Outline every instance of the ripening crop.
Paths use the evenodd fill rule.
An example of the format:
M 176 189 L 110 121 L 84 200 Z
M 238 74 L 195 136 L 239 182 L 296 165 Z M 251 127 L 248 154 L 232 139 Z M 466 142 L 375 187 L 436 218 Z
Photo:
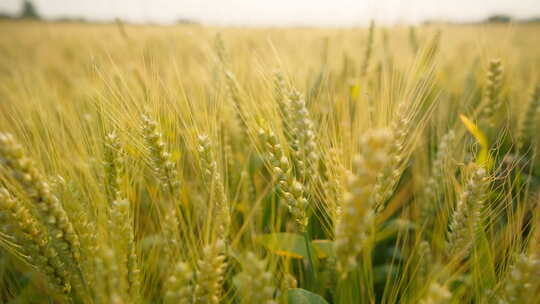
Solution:
M 0 303 L 221 304 L 423 303 L 540 303 L 540 50 L 538 25 L 498 25 L 387 27 L 372 23 L 369 28 L 330 29 L 300 28 L 220 28 L 195 25 L 158 26 L 0 21 Z

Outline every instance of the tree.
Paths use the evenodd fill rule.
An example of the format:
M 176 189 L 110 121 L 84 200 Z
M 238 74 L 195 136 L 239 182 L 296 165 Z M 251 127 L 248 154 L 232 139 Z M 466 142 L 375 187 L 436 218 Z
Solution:
M 24 0 L 23 5 L 22 13 L 21 14 L 21 18 L 38 19 L 40 19 L 39 15 L 33 3 L 29 0 Z
M 487 20 L 488 23 L 508 23 L 512 21 L 512 19 L 510 16 L 504 15 L 491 15 Z

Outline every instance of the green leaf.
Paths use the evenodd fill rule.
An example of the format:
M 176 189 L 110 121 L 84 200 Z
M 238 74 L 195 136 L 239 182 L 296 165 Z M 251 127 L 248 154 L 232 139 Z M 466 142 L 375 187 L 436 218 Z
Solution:
M 305 243 L 304 237 L 300 235 L 291 233 L 274 233 L 272 234 L 267 234 L 261 235 L 257 237 L 257 241 L 265 247 L 271 252 L 277 255 L 287 257 L 294 258 L 298 259 L 307 258 L 307 251 Z
M 471 259 L 475 262 L 472 265 L 472 274 L 477 290 L 491 290 L 497 282 L 497 276 L 495 272 L 496 264 L 494 260 L 493 254 L 491 251 L 489 241 L 484 230 L 479 229 L 477 233 L 477 238 L 476 245 L 472 253 Z
M 329 240 L 312 240 L 312 245 L 316 254 L 316 256 L 320 259 L 334 256 L 335 254 L 333 245 L 333 241 Z
M 297 288 L 293 289 L 288 290 L 288 303 L 291 304 L 328 304 L 328 302 L 322 297 L 321 296 L 303 289 Z
M 241 282 L 239 280 L 238 274 L 236 275 L 232 278 L 233 285 L 235 288 L 235 289 L 239 290 L 241 287 Z

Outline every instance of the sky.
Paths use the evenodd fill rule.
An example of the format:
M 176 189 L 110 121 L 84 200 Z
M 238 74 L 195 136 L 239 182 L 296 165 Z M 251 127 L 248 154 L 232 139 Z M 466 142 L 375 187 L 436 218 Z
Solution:
M 348 26 L 365 25 L 372 19 L 380 23 L 390 24 L 401 23 L 417 23 L 429 19 L 456 21 L 474 21 L 481 20 L 493 14 L 502 13 L 521 18 L 540 16 L 540 0 L 32 0 L 40 14 L 47 18 L 72 17 L 81 17 L 94 20 L 110 20 L 116 18 L 132 22 L 172 23 L 180 19 L 188 19 L 207 24 L 228 25 L 260 25 L 264 26 L 279 25 Z M 23 0 L 0 0 L 0 12 L 15 14 L 19 12 Z

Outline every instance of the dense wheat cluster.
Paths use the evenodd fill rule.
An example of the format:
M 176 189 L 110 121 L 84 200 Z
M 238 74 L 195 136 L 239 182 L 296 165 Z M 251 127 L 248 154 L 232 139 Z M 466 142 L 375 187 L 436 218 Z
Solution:
M 280 29 L 215 28 L 192 25 L 166 27 L 15 22 L 1 22 L 0 27 L 0 303 L 268 303 L 438 303 L 540 303 L 540 134 L 540 28 L 535 25 L 507 25 L 384 27 L 373 23 L 369 28 L 345 29 L 284 28 Z

